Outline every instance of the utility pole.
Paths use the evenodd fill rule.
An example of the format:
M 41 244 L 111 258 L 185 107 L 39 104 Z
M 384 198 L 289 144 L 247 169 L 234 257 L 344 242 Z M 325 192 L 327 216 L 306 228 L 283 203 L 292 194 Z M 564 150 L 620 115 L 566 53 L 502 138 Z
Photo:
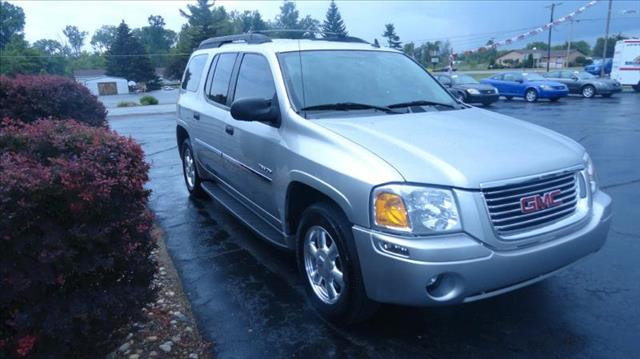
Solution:
M 567 49 L 565 61 L 565 67 L 569 68 L 569 61 L 571 46 L 573 31 L 573 26 L 574 20 L 572 19 L 570 19 L 570 30 L 569 37 L 567 43 Z
M 604 73 L 606 61 L 605 62 L 607 51 L 608 42 L 609 34 L 610 22 L 611 16 L 612 0 L 609 0 L 608 7 L 608 13 L 606 22 L 606 26 L 604 42 L 602 57 L 602 64 L 600 72 L 600 77 L 604 77 Z
M 548 42 L 547 47 L 548 45 L 547 54 L 547 60 L 546 71 L 549 72 L 550 67 L 551 55 L 550 57 L 551 51 L 551 34 L 553 27 L 554 26 L 550 26 L 549 29 L 548 38 Z M 547 8 L 551 7 L 550 23 L 553 23 L 554 19 L 554 11 L 556 6 L 559 6 L 563 3 L 553 3 L 549 6 L 547 6 Z

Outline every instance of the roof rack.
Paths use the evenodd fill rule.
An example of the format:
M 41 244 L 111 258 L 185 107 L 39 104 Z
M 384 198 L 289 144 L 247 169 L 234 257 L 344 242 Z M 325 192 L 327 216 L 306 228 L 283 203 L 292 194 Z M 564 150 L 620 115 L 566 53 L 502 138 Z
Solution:
M 258 33 L 246 33 L 242 34 L 232 35 L 210 38 L 205 40 L 201 42 L 198 48 L 199 49 L 217 48 L 225 44 L 239 41 L 243 41 L 249 44 L 260 44 L 264 43 L 271 42 L 271 39 L 265 35 Z
M 347 42 L 354 43 L 362 43 L 369 44 L 369 42 L 357 37 L 343 35 L 338 33 L 328 32 L 324 32 L 319 30 L 299 29 L 272 29 L 268 30 L 261 30 L 252 32 L 255 34 L 275 34 L 282 39 L 299 39 L 323 41 Z M 303 38 L 295 37 L 287 37 L 286 34 L 302 34 Z

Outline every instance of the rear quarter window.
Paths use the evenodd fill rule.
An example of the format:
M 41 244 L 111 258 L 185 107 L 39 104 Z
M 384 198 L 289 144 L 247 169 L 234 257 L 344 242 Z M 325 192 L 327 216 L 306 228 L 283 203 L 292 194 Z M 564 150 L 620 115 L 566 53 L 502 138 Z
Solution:
M 202 54 L 193 57 L 189 62 L 185 71 L 181 85 L 182 89 L 187 91 L 196 92 L 198 87 L 204 66 L 207 59 L 208 55 Z

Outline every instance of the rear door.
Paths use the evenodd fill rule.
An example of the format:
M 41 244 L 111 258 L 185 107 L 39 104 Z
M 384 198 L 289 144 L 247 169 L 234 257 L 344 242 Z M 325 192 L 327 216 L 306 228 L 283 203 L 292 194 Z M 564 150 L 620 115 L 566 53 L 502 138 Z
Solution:
M 203 95 L 200 101 L 205 107 L 199 115 L 199 126 L 196 134 L 198 156 L 207 170 L 223 180 L 229 180 L 229 168 L 223 160 L 223 153 L 232 149 L 232 140 L 227 133 L 233 120 L 229 112 L 230 103 L 229 99 L 230 83 L 236 64 L 237 52 L 219 53 L 214 59 L 208 73 Z
M 277 125 L 258 122 L 252 122 L 232 120 L 233 135 L 229 136 L 232 140 L 233 145 L 226 153 L 226 159 L 233 168 L 230 179 L 232 186 L 239 192 L 240 200 L 244 201 L 257 214 L 277 229 L 282 230 L 280 216 L 277 212 L 273 187 L 273 178 L 278 175 L 278 162 L 281 139 Z M 272 99 L 277 102 L 273 73 L 268 60 L 262 54 L 252 53 L 245 53 L 239 56 L 239 67 L 235 81 L 235 86 L 232 91 L 233 101 L 246 98 Z
M 196 153 L 196 159 L 201 160 L 198 156 L 198 151 L 197 140 L 200 128 L 198 117 L 203 108 L 201 99 L 202 93 L 203 74 L 209 55 L 207 54 L 200 54 L 194 56 L 190 59 L 184 72 L 181 84 L 180 93 L 177 110 L 179 118 L 187 125 L 193 148 Z

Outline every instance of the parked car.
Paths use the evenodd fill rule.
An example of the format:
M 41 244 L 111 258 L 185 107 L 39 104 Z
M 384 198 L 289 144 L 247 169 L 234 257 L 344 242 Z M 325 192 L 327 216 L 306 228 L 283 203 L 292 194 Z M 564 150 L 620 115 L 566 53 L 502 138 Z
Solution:
M 295 251 L 304 288 L 312 305 L 325 317 L 337 323 L 352 323 L 372 315 L 378 303 L 424 306 L 464 303 L 487 298 L 532 284 L 600 249 L 605 241 L 612 214 L 610 197 L 600 190 L 589 155 L 579 143 L 545 128 L 459 102 L 421 66 L 398 50 L 376 47 L 356 38 L 301 40 L 273 39 L 256 33 L 207 39 L 192 54 L 184 75 L 178 102 L 176 135 L 187 190 L 194 196 L 210 195 L 259 235 L 275 245 Z
M 445 74 L 438 74 L 436 77 L 440 83 L 449 89 L 452 94 L 465 103 L 480 103 L 487 106 L 495 102 L 499 99 L 499 94 L 497 89 L 490 85 L 480 83 L 471 76 L 463 74 L 455 74 L 451 75 Z
M 497 74 L 487 79 L 483 79 L 479 82 L 495 86 L 501 95 L 510 100 L 514 97 L 522 97 L 528 102 L 535 102 L 540 98 L 546 98 L 552 101 L 556 101 L 560 98 L 568 95 L 568 90 L 567 86 L 561 83 L 545 79 L 544 77 L 537 73 L 523 72 L 507 72 Z
M 596 76 L 600 76 L 602 67 L 604 66 L 604 74 L 607 75 L 611 73 L 612 69 L 612 58 L 606 58 L 605 60 L 601 59 L 594 59 L 592 63 L 584 67 L 584 71 Z
M 609 97 L 618 92 L 622 92 L 622 87 L 620 83 L 615 80 L 597 77 L 587 72 L 582 71 L 580 72 L 576 71 L 563 70 L 559 71 L 553 71 L 542 75 L 551 80 L 565 84 L 568 88 L 570 93 L 580 94 L 586 98 L 591 98 L 597 95 L 600 95 L 604 97 Z
M 623 85 L 631 86 L 636 92 L 640 92 L 640 39 L 634 39 L 620 40 L 616 43 L 612 67 L 611 78 L 619 82 Z

